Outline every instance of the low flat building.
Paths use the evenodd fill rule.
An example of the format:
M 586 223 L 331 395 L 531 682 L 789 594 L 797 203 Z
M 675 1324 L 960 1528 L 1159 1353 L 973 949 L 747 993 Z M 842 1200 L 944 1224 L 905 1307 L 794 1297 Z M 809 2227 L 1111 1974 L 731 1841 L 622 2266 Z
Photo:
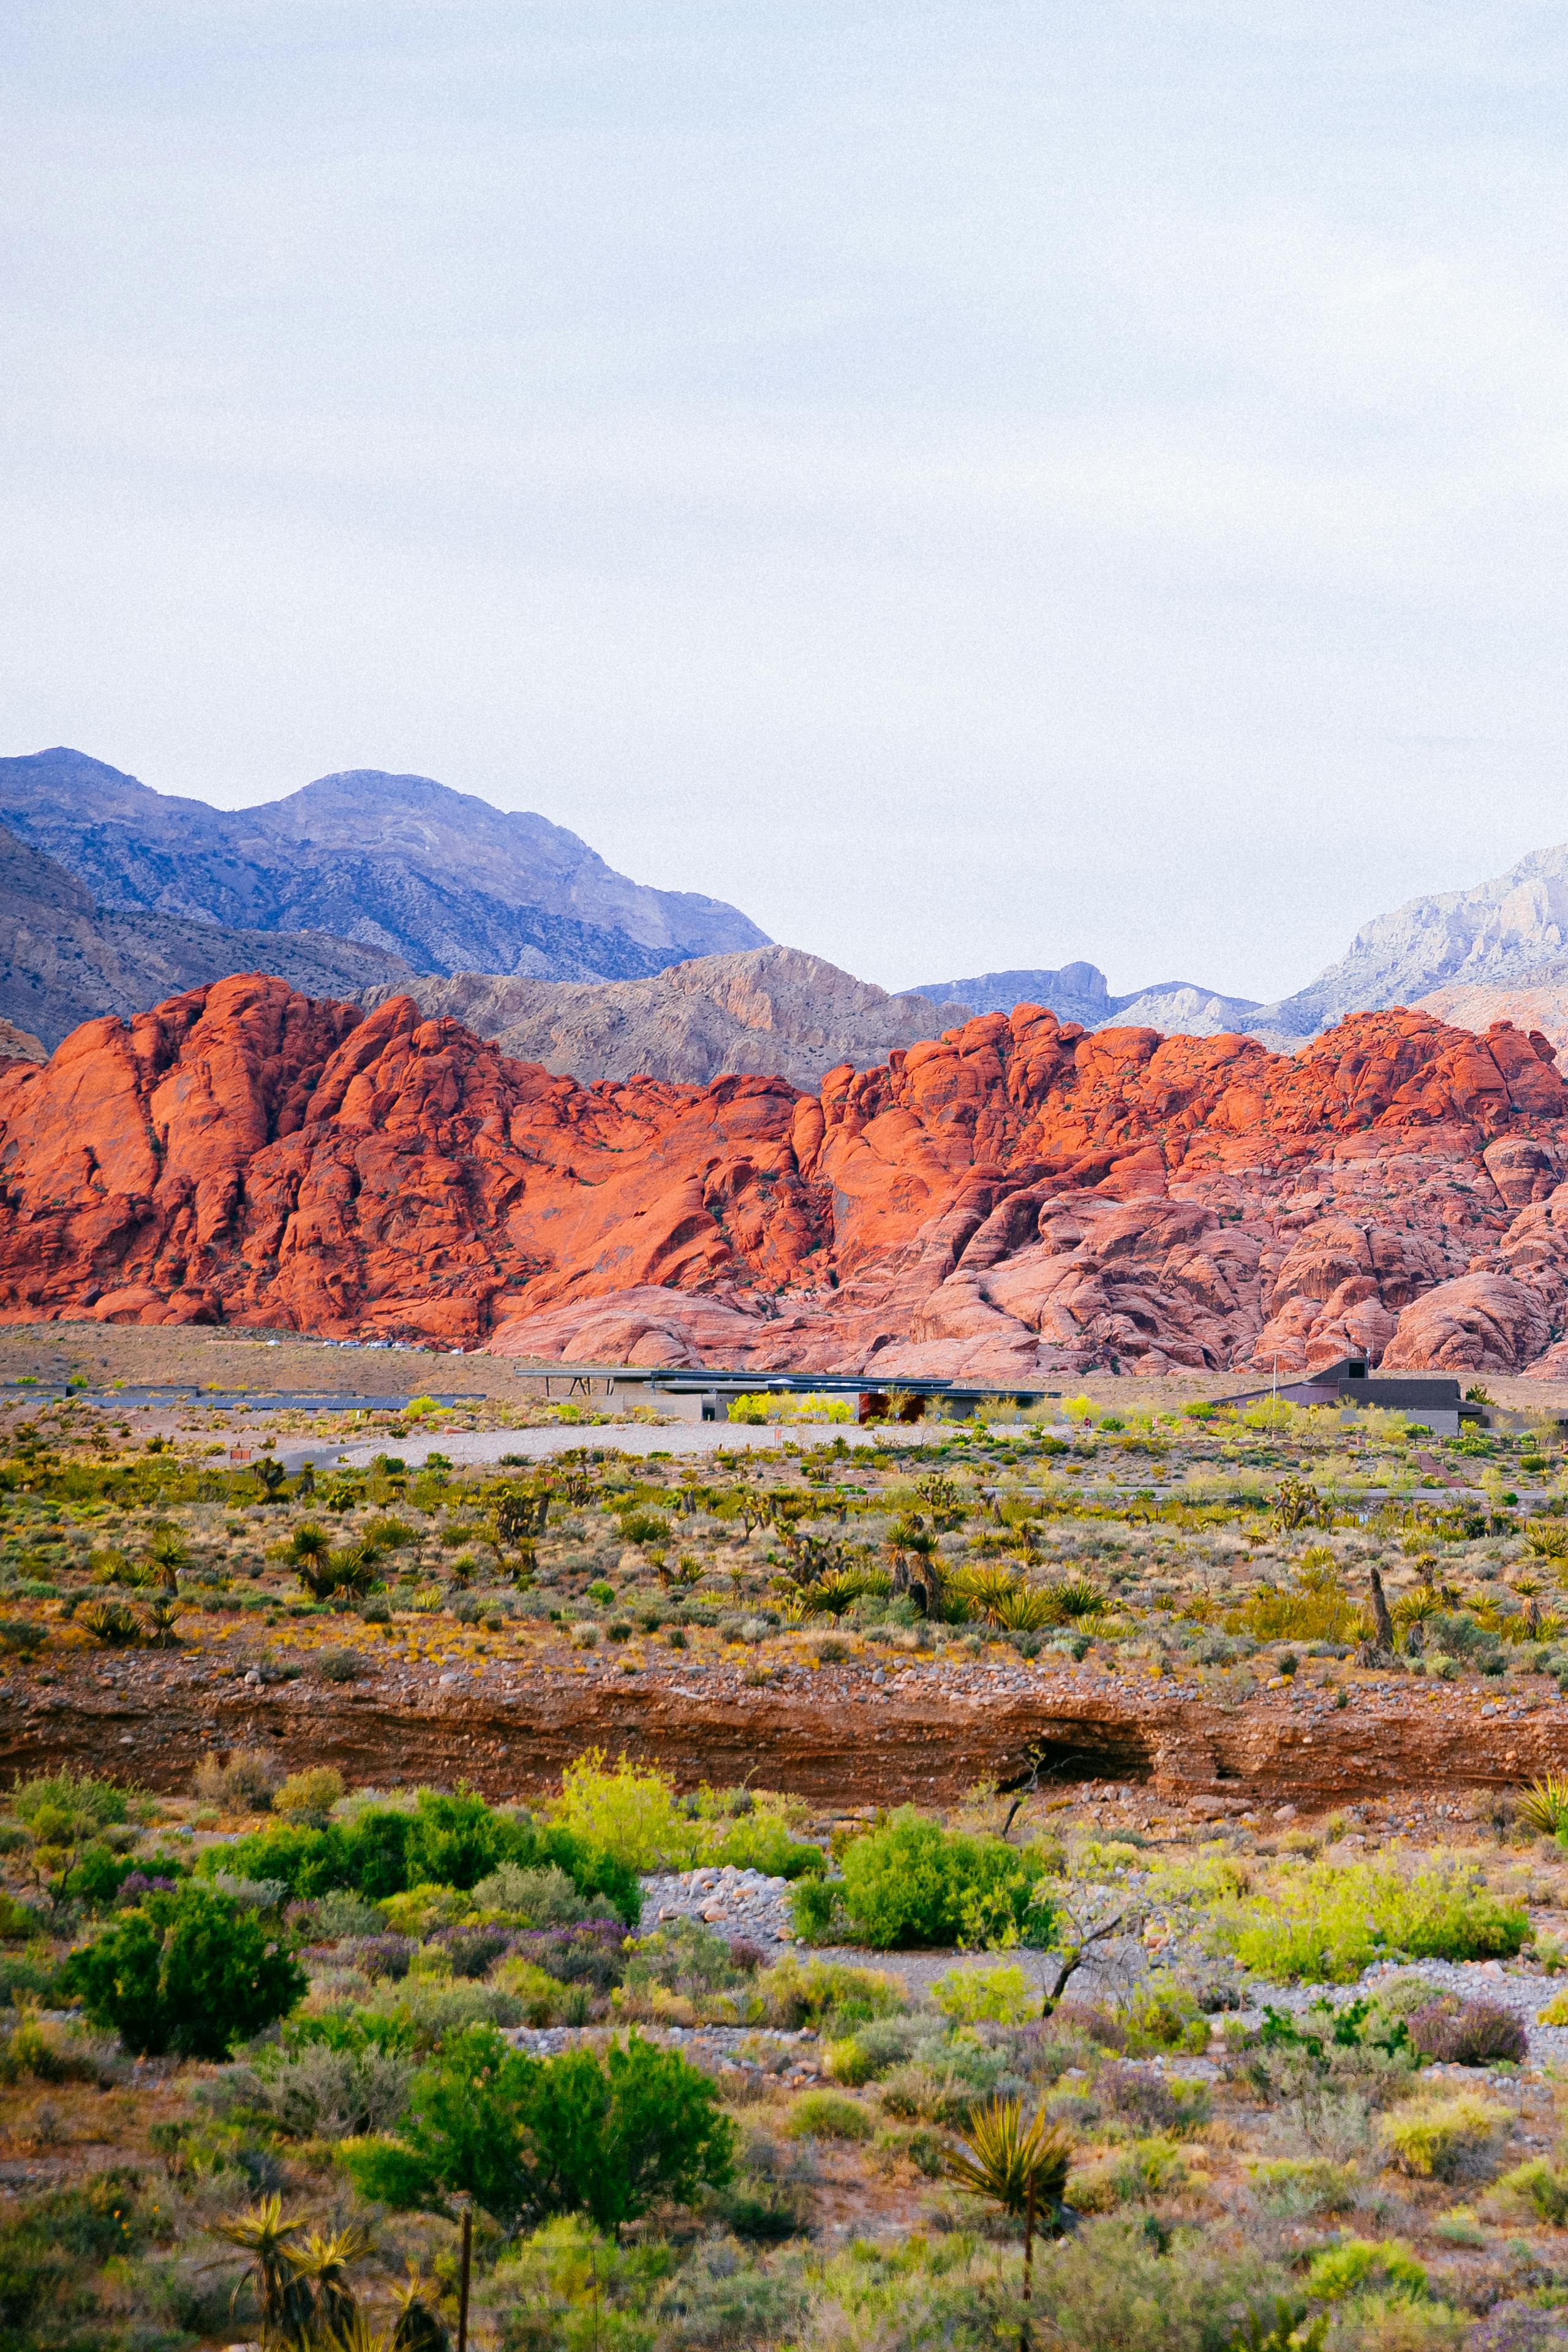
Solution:
M 1460 1381 L 1453 1376 L 1392 1373 L 1386 1376 L 1373 1374 L 1366 1359 L 1346 1357 L 1307 1375 L 1227 1400 L 1237 1405 L 1276 1395 L 1291 1403 L 1304 1406 L 1345 1405 L 1360 1408 L 1375 1407 L 1402 1412 L 1430 1428 L 1436 1436 L 1456 1436 L 1465 1423 L 1484 1423 L 1485 1408 L 1464 1398 Z

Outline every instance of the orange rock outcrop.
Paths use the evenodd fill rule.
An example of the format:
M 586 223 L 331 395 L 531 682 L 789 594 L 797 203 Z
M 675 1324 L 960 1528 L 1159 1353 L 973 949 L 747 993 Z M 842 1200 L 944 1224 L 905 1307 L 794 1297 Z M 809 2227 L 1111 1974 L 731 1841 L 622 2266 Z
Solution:
M 1242 1037 L 1163 1038 L 1151 1029 L 1083 1031 L 1030 1005 L 974 1020 L 868 1071 L 833 1070 L 815 1097 L 773 1077 L 730 1076 L 702 1087 L 635 1079 L 586 1087 L 517 1059 L 401 997 L 373 1012 L 303 999 L 277 979 L 240 976 L 179 997 L 134 1020 L 87 1023 L 44 1065 L 0 1063 L 0 1317 L 268 1324 L 339 1337 L 405 1334 L 538 1358 L 951 1375 L 1005 1382 L 1103 1365 L 1131 1371 L 1257 1363 L 1289 1372 L 1360 1347 L 1389 1364 L 1557 1370 L 1568 1310 L 1568 1099 L 1547 1041 L 1500 1024 L 1482 1037 L 1406 1010 L 1352 1016 L 1294 1057 Z

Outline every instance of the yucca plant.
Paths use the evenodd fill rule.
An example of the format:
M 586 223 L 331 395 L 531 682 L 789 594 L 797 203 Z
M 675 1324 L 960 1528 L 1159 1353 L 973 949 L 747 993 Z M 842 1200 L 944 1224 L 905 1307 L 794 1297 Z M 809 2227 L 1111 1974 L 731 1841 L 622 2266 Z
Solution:
M 1230 2352 L 1321 2352 L 1332 2314 L 1325 2312 L 1309 2320 L 1308 2305 L 1277 2298 L 1270 2312 L 1250 2311 L 1245 2331 L 1233 2338 Z
M 1524 1538 L 1529 1548 L 1537 1557 L 1553 1559 L 1568 1559 L 1568 1518 L 1549 1517 L 1531 1520 L 1523 1529 Z
M 1105 1598 L 1089 1579 L 1081 1576 L 1071 1576 L 1058 1580 L 1046 1588 L 1060 1618 L 1070 1622 L 1101 1614 L 1105 1609 Z
M 347 2278 L 348 2266 L 361 2260 L 373 2249 L 370 2234 L 358 2222 L 353 2222 L 328 2233 L 315 2229 L 301 2244 L 286 2247 L 285 2256 L 307 2310 L 306 2340 L 340 2338 L 358 2322 L 357 2303 Z
M 79 1612 L 78 1620 L 95 1639 L 108 1646 L 129 1646 L 136 1644 L 143 1636 L 142 1622 L 129 1606 L 121 1602 L 98 1601 Z
M 210 2225 L 211 2232 L 249 2256 L 250 2277 L 258 2305 L 263 2352 L 280 2352 L 301 2344 L 310 2323 L 310 2298 L 289 2261 L 290 2248 L 303 2225 L 302 2220 L 284 2218 L 280 2196 L 273 2194 L 247 2210 L 228 2214 Z M 230 2307 L 240 2293 L 237 2285 Z
M 996 1611 L 1008 1606 L 1022 1586 L 1015 1571 L 998 1563 L 981 1563 L 965 1568 L 951 1580 L 949 1589 L 952 1599 L 970 1613 L 977 1614 L 993 1622 L 1000 1622 Z
M 994 2099 L 973 2118 L 957 2148 L 946 2152 L 945 2171 L 954 2182 L 1025 2221 L 1023 2315 L 1019 2352 L 1027 2352 L 1035 2231 L 1041 2222 L 1054 2234 L 1062 2227 L 1063 2199 L 1072 2157 L 1071 2141 L 1061 2126 L 1049 2125 L 1040 2113 L 1026 2125 L 1019 2098 Z
M 1019 1583 L 994 1604 L 990 1613 L 994 1623 L 1001 1629 L 1015 1632 L 1029 1632 L 1045 1628 L 1060 1621 L 1052 1593 L 1044 1588 Z
M 1527 1826 L 1543 1834 L 1554 1835 L 1568 1824 L 1568 1776 L 1550 1774 L 1535 1781 L 1516 1801 L 1516 1817 Z
M 178 1612 L 178 1602 L 174 1598 L 163 1598 L 149 1604 L 145 1618 L 146 1637 L 151 1647 L 164 1648 L 177 1647 L 178 1636 L 175 1629 Z
M 417 2270 L 411 2266 L 405 2283 L 394 2292 L 397 2315 L 391 2339 L 390 2352 L 449 2352 L 449 2336 L 437 2307 L 436 2294 Z
M 803 1589 L 801 1599 L 815 1612 L 837 1616 L 846 1612 L 858 1600 L 871 1595 L 885 1596 L 890 1590 L 890 1577 L 884 1571 L 867 1568 L 836 1570 Z

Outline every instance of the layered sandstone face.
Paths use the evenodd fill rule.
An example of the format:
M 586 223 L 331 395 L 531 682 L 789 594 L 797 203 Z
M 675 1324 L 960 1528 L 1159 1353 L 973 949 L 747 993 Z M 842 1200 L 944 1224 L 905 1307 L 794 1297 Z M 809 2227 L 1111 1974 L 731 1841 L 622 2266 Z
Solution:
M 401 997 L 374 1012 L 304 999 L 276 980 L 246 976 L 189 992 L 130 1023 L 92 1021 L 43 1066 L 0 1064 L 0 1315 L 277 1325 L 335 1336 L 407 1333 L 542 1360 L 927 1373 L 1010 1382 L 1097 1367 L 1151 1371 L 1253 1364 L 1290 1373 L 1360 1347 L 1390 1365 L 1523 1370 L 1560 1378 L 1568 1305 L 1568 1095 L 1545 1039 L 1500 1025 L 1482 1038 L 1405 1011 L 1354 1015 L 1293 1058 L 1241 1037 L 1163 1037 L 1148 1028 L 1085 1032 L 1028 1005 L 974 1020 L 870 1070 L 835 1069 L 814 1096 L 774 1077 L 729 1076 L 704 1087 L 635 1078 L 587 1087 L 517 1059 Z

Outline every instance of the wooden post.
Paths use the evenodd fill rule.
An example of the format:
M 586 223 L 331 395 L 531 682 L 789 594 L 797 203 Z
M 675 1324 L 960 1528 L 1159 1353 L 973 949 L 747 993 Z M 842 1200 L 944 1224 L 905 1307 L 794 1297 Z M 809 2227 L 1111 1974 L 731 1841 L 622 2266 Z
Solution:
M 466 2194 L 461 2199 L 461 2231 L 457 2352 L 467 2352 L 471 2262 L 472 2221 L 471 2201 Z

